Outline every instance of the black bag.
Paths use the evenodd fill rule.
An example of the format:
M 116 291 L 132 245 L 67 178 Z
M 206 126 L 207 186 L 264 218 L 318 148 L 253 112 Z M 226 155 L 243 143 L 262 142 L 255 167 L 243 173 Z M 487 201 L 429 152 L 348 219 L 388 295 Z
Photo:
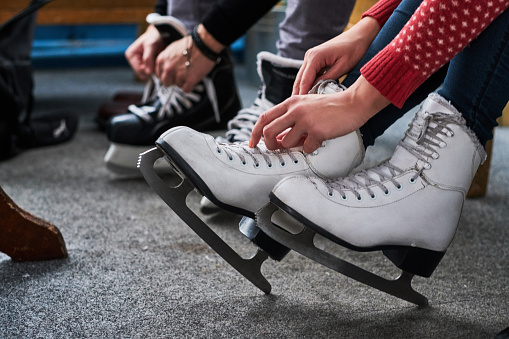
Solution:
M 36 21 L 36 10 L 52 0 L 32 0 L 28 7 L 0 26 L 0 160 L 14 156 L 24 149 L 55 144 L 69 140 L 74 134 L 77 128 L 78 118 L 64 115 L 32 118 L 31 114 L 33 106 L 33 74 L 32 63 L 30 58 Z

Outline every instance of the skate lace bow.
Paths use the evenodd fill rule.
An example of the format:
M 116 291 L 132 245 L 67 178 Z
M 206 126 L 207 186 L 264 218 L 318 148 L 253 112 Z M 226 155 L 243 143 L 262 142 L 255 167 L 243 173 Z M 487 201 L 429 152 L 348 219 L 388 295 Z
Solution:
M 260 142 L 259 146 L 252 148 L 248 147 L 248 142 L 226 143 L 216 143 L 217 146 L 216 151 L 221 155 L 224 151 L 229 161 L 234 161 L 234 154 L 238 156 L 242 165 L 247 166 L 247 157 L 252 158 L 254 168 L 259 168 L 261 163 L 259 158 L 255 155 L 261 155 L 268 168 L 272 168 L 274 164 L 273 160 L 275 156 L 281 167 L 286 166 L 286 161 L 283 157 L 285 154 L 289 156 L 294 164 L 298 164 L 299 160 L 295 156 L 289 149 L 284 149 L 273 151 L 268 150 L 263 146 L 263 142 Z
M 438 159 L 439 155 L 437 149 L 446 147 L 445 137 L 453 137 L 455 133 L 446 125 L 458 123 L 458 118 L 449 114 L 440 112 L 434 113 L 423 112 L 416 117 L 409 126 L 404 138 L 399 142 L 399 146 L 403 148 L 416 157 L 422 165 L 410 179 L 410 182 L 414 183 L 424 170 L 432 168 L 428 158 Z M 326 181 L 329 196 L 334 196 L 334 190 L 338 191 L 342 199 L 346 200 L 347 198 L 345 191 L 348 190 L 354 194 L 357 200 L 363 200 L 359 191 L 366 191 L 372 200 L 377 197 L 372 188 L 379 187 L 385 195 L 390 195 L 390 189 L 384 185 L 390 182 L 400 191 L 403 185 L 394 178 L 405 171 L 390 163 L 390 160 L 386 160 L 377 166 L 335 181 Z

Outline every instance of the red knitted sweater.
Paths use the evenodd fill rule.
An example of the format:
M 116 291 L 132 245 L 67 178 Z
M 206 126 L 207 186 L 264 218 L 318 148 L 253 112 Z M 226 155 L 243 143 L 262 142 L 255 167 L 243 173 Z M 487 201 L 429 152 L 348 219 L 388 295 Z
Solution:
M 393 41 L 361 68 L 361 74 L 383 95 L 395 105 L 400 108 L 408 97 L 430 76 L 462 50 L 486 28 L 491 22 L 509 6 L 509 0 L 424 0 L 410 19 Z M 375 18 L 382 27 L 402 0 L 381 0 L 363 15 Z

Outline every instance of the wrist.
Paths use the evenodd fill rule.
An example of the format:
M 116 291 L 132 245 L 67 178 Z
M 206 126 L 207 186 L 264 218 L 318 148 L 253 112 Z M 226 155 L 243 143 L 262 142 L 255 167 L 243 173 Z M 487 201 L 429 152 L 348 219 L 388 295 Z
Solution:
M 219 54 L 225 47 L 225 46 L 215 39 L 207 30 L 203 25 L 204 24 L 199 24 L 197 27 L 197 32 L 205 45 L 214 52 Z
M 224 45 L 220 43 L 209 33 L 202 24 L 197 25 L 199 26 L 194 27 L 191 36 L 193 42 L 197 49 L 206 57 L 210 60 L 217 63 L 221 61 L 220 52 L 224 49 Z
M 386 98 L 372 85 L 362 76 L 360 76 L 355 83 L 350 86 L 347 91 L 350 95 L 351 102 L 356 111 L 361 115 L 364 121 L 367 121 L 384 108 L 388 106 L 391 102 Z

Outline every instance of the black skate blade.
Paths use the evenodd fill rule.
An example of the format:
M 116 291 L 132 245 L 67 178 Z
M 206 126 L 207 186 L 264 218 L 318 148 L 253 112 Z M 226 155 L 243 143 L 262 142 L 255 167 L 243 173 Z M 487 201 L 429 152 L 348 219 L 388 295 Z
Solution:
M 316 247 L 313 241 L 316 234 L 312 229 L 304 227 L 303 231 L 297 234 L 290 233 L 274 225 L 271 221 L 272 214 L 280 209 L 275 205 L 270 202 L 256 213 L 257 226 L 270 237 L 281 244 L 335 271 L 369 286 L 419 306 L 427 306 L 429 302 L 427 298 L 413 289 L 411 283 L 414 275 L 403 270 L 400 276 L 393 280 L 389 280 L 350 263 Z
M 163 152 L 155 147 L 141 154 L 138 161 L 138 166 L 143 176 L 149 185 L 176 214 L 201 238 L 218 254 L 235 269 L 262 291 L 269 295 L 271 290 L 271 285 L 261 273 L 261 266 L 268 256 L 264 251 L 260 250 L 252 257 L 248 259 L 243 258 L 236 252 L 225 242 L 193 212 L 186 204 L 186 199 L 189 193 L 195 189 L 194 185 L 186 178 L 184 177 L 181 183 L 175 187 L 170 187 L 158 176 L 153 167 L 156 160 L 164 156 Z

